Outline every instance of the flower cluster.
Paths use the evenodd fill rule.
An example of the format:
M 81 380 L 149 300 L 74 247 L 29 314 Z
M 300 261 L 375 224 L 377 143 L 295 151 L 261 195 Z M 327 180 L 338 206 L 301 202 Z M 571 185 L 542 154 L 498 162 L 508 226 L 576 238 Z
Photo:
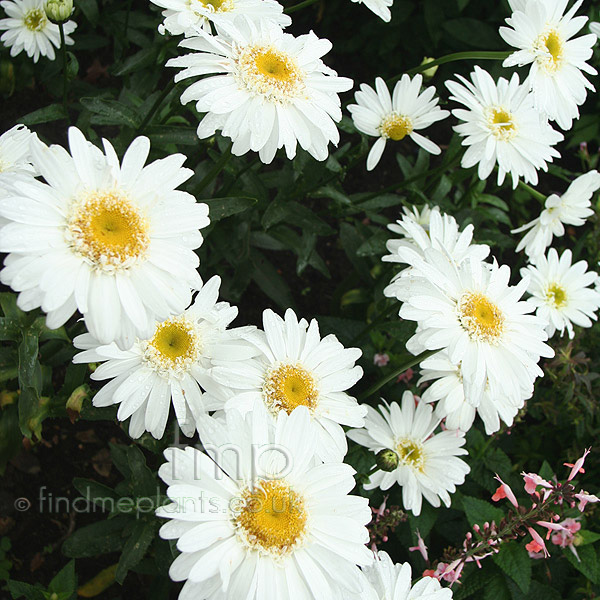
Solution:
M 576 534 L 581 528 L 578 518 L 568 517 L 561 520 L 561 516 L 565 511 L 572 515 L 574 509 L 583 512 L 587 503 L 597 503 L 600 499 L 582 490 L 578 492 L 572 481 L 579 472 L 584 472 L 583 464 L 590 450 L 586 450 L 581 458 L 573 464 L 567 464 L 571 469 L 566 481 L 561 483 L 554 477 L 552 481 L 548 481 L 536 473 L 522 473 L 525 492 L 529 495 L 530 507 L 518 501 L 512 489 L 496 475 L 500 485 L 492 497 L 493 501 L 497 502 L 507 498 L 513 507 L 500 523 L 486 523 L 482 526 L 475 524 L 472 532 L 468 532 L 460 548 L 447 549 L 441 561 L 435 563 L 435 569 L 427 569 L 424 574 L 451 583 L 458 582 L 466 563 L 475 562 L 479 568 L 482 560 L 499 552 L 502 544 L 521 538 L 531 537 L 525 546 L 532 558 L 545 558 L 550 556 L 544 539 L 535 527 L 540 527 L 546 530 L 546 540 L 551 539 L 553 544 L 562 548 L 569 548 L 577 559 Z

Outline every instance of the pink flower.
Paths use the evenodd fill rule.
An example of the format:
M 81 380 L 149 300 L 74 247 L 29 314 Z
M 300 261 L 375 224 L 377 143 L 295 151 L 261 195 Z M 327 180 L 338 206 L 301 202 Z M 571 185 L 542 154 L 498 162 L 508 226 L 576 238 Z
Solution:
M 566 481 L 571 481 L 579 472 L 584 473 L 583 465 L 587 456 L 590 452 L 592 448 L 587 448 L 584 452 L 583 456 L 578 459 L 575 464 L 567 463 L 562 463 L 566 466 L 572 467 L 571 471 Z
M 495 479 L 501 483 L 501 484 L 492 497 L 492 501 L 497 501 L 503 498 L 507 498 L 511 503 L 514 507 L 518 508 L 518 503 L 516 498 L 510 487 L 502 481 L 496 473 Z
M 599 501 L 600 499 L 594 495 L 588 493 L 583 490 L 575 495 L 575 499 L 576 497 L 579 501 L 578 508 L 582 513 L 587 503 L 594 503 Z
M 413 377 L 414 373 L 413 369 L 409 368 L 396 379 L 397 383 L 406 382 L 404 383 L 409 383 Z
M 539 559 L 544 557 L 544 554 L 540 551 L 544 548 L 534 540 L 530 541 L 525 547 L 531 559 Z
M 533 539 L 533 541 L 537 543 L 536 549 L 539 545 L 539 550 L 543 550 L 544 557 L 549 557 L 550 555 L 545 545 L 544 541 L 537 531 L 531 527 L 527 527 L 528 530 Z
M 546 534 L 546 539 L 550 538 L 551 531 L 560 531 L 565 529 L 564 525 L 558 523 L 554 523 L 545 521 L 537 521 L 536 524 L 537 524 L 548 529 L 547 536 Z
M 536 473 L 526 473 L 522 472 L 521 474 L 523 477 L 525 484 L 525 490 L 528 494 L 532 494 L 535 492 L 537 485 L 542 486 L 547 488 L 551 488 L 553 484 L 551 484 Z
M 373 358 L 373 362 L 375 366 L 382 367 L 386 366 L 389 363 L 390 359 L 388 354 L 384 353 L 376 353 Z
M 418 538 L 418 542 L 417 546 L 407 548 L 410 551 L 419 551 L 423 557 L 425 561 L 428 561 L 428 556 L 427 547 L 424 542 L 420 534 L 419 530 L 416 530 L 417 538 Z

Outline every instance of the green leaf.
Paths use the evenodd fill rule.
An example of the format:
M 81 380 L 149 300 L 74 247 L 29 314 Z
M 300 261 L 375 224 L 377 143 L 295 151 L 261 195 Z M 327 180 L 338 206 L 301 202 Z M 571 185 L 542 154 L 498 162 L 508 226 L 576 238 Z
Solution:
M 76 56 L 71 52 L 67 52 L 67 77 L 69 81 L 70 81 L 76 78 L 79 71 L 79 63 Z
M 229 197 L 225 198 L 218 198 L 199 200 L 209 205 L 209 217 L 212 223 L 225 218 L 245 211 L 257 203 L 257 199 L 246 197 Z
M 592 531 L 586 530 L 581 530 L 576 534 L 580 540 L 577 547 L 582 546 L 596 542 L 600 538 L 600 534 Z
M 109 487 L 92 480 L 77 477 L 73 479 L 73 486 L 81 493 L 83 497 L 105 510 L 111 512 L 114 510 L 114 503 L 119 497 L 114 490 Z
M 526 596 L 527 600 L 562 600 L 561 594 L 554 588 L 540 583 L 534 580 L 532 580 L 529 592 Z
M 153 145 L 162 145 L 173 144 L 185 146 L 198 146 L 200 142 L 194 127 L 169 125 L 157 125 L 149 127 L 146 131 L 146 134 L 150 139 Z
M 503 575 L 497 574 L 489 580 L 485 588 L 483 596 L 484 600 L 511 600 L 511 595 Z
M 500 550 L 498 554 L 493 555 L 493 560 L 508 576 L 512 578 L 525 595 L 528 592 L 531 581 L 531 560 L 525 547 L 521 544 L 510 541 L 500 545 Z
M 254 249 L 252 256 L 251 277 L 263 292 L 283 309 L 291 308 L 295 308 L 295 303 L 289 287 L 282 276 L 272 264 L 264 256 Z
M 17 405 L 13 404 L 5 407 L 0 412 L 0 475 L 3 474 L 7 463 L 18 451 L 21 447 L 22 435 L 19 428 L 18 411 Z
M 136 129 L 139 127 L 141 120 L 135 109 L 116 100 L 97 97 L 85 97 L 80 100 L 81 104 L 91 112 L 94 113 L 91 119 L 91 123 L 99 125 L 124 125 Z
M 133 568 L 141 561 L 152 542 L 154 538 L 156 523 L 155 521 L 140 521 L 136 522 L 132 533 L 124 547 L 119 561 L 115 575 L 115 579 L 118 583 L 122 583 L 128 571 Z
M 97 0 L 76 0 L 75 6 L 80 9 L 88 20 L 94 25 L 96 25 L 99 19 L 99 12 L 98 7 Z
M 53 104 L 34 111 L 20 118 L 19 121 L 28 126 L 60 120 L 69 118 L 62 104 Z
M 156 494 L 156 481 L 151 470 L 147 467 L 144 455 L 140 449 L 135 446 L 129 446 L 127 455 L 129 468 L 130 468 L 133 491 L 137 497 L 148 497 Z
M 486 522 L 490 522 L 494 521 L 498 523 L 504 518 L 504 514 L 502 510 L 492 505 L 488 502 L 480 499 L 467 496 L 462 496 L 461 500 L 468 520 L 470 525 L 477 524 L 481 526 Z
M 128 57 L 114 70 L 113 74 L 117 76 L 122 76 L 155 64 L 158 48 L 154 44 Z
M 25 314 L 25 313 L 18 308 L 17 303 L 17 295 L 7 292 L 2 292 L 0 295 L 0 306 L 2 309 L 4 316 L 16 320 L 21 321 Z
M 93 523 L 74 532 L 63 544 L 62 550 L 65 555 L 72 558 L 81 558 L 110 553 L 118 551 L 122 549 L 125 543 L 123 535 L 123 530 L 130 521 L 130 518 L 126 516 L 119 516 L 110 519 Z
M 576 549 L 580 560 L 578 560 L 568 548 L 564 550 L 565 555 L 570 563 L 586 577 L 591 581 L 596 584 L 600 583 L 600 564 L 595 550 L 592 544 L 587 546 L 577 547 Z
M 75 592 L 77 587 L 77 578 L 75 572 L 75 561 L 71 560 L 51 581 L 48 588 L 50 592 L 53 592 L 59 594 L 63 594 L 67 597 Z
M 23 596 L 28 600 L 45 600 L 43 592 L 41 588 L 22 582 L 12 581 L 8 581 L 8 588 L 13 599 L 17 599 Z
M 21 327 L 20 323 L 17 319 L 6 317 L 0 317 L 0 340 L 3 341 L 11 340 L 14 341 L 18 341 L 21 336 Z
M 507 478 L 510 476 L 512 465 L 510 458 L 499 448 L 491 448 L 484 454 L 483 461 L 486 467 L 493 473 L 498 473 L 502 478 Z

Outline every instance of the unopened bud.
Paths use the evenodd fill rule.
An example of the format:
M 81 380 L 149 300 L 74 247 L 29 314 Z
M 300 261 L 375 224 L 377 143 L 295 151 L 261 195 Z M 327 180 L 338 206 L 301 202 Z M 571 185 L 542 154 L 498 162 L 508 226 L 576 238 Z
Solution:
M 423 71 L 422 74 L 424 78 L 425 79 L 429 79 L 433 78 L 436 73 L 438 69 L 437 65 Z M 425 57 L 422 62 L 421 65 L 426 65 L 434 61 L 436 59 L 429 57 Z
M 54 22 L 64 22 L 70 17 L 73 12 L 73 0 L 47 0 L 45 4 L 45 11 L 48 18 Z
M 383 471 L 390 472 L 396 469 L 399 463 L 399 458 L 396 452 L 390 449 L 385 448 L 376 454 L 376 464 L 379 469 Z

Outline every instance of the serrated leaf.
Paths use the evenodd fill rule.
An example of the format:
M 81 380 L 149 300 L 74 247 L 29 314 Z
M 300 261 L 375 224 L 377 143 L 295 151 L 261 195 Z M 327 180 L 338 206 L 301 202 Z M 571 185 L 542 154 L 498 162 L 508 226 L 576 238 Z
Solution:
M 596 584 L 600 583 L 600 566 L 596 552 L 592 544 L 587 546 L 577 547 L 577 552 L 579 557 L 579 561 L 569 549 L 565 549 L 564 553 L 570 563 L 586 577 L 591 581 Z
M 13 599 L 24 597 L 28 600 L 45 600 L 45 598 L 42 589 L 27 583 L 9 580 L 8 583 L 8 588 Z
M 497 574 L 489 580 L 484 590 L 484 594 L 483 596 L 484 600 L 512 600 L 511 595 L 506 583 L 504 575 Z
M 462 496 L 461 500 L 468 520 L 470 525 L 477 524 L 481 526 L 486 522 L 490 522 L 494 521 L 498 523 L 504 518 L 504 514 L 502 510 L 492 505 L 488 502 L 480 499 L 467 496 Z
M 500 545 L 500 550 L 498 554 L 493 555 L 494 562 L 511 578 L 515 581 L 523 593 L 527 593 L 529 589 L 531 581 L 531 560 L 526 549 L 521 544 L 510 541 Z

